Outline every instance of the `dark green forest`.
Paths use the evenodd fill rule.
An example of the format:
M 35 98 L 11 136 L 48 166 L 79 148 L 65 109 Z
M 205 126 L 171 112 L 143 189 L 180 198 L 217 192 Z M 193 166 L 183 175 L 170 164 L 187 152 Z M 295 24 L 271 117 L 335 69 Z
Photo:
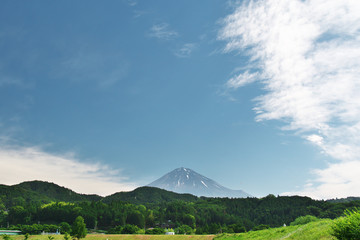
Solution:
M 345 209 L 352 209 L 360 206 L 360 200 L 346 201 L 320 201 L 305 197 L 294 196 L 290 197 L 269 195 L 263 198 L 241 198 L 237 199 L 197 197 L 189 194 L 179 194 L 151 187 L 142 187 L 130 192 L 120 192 L 107 197 L 79 194 L 71 190 L 52 183 L 37 181 L 31 181 L 12 186 L 0 185 L 0 227 L 15 229 L 34 234 L 44 231 L 54 231 L 59 230 L 66 233 L 77 216 L 83 216 L 88 229 L 108 231 L 110 233 L 118 233 L 136 231 L 136 229 L 158 229 L 171 228 L 186 232 L 192 232 L 198 234 L 213 234 L 221 232 L 240 232 L 259 229 L 266 227 L 278 227 L 284 224 L 288 225 L 299 216 L 311 215 L 320 218 L 329 218 L 333 219 L 342 215 Z

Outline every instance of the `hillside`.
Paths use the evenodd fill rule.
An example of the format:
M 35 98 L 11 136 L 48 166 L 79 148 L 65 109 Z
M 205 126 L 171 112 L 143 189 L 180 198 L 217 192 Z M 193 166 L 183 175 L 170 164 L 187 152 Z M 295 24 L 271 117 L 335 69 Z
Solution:
M 178 201 L 192 202 L 198 200 L 198 197 L 188 194 L 180 194 L 152 187 L 141 187 L 129 192 L 118 192 L 106 197 L 102 197 L 97 195 L 89 195 L 77 193 L 69 189 L 50 182 L 36 181 L 28 181 L 12 186 L 0 185 L 0 200 L 8 207 L 16 205 L 23 205 L 26 203 L 48 203 L 54 201 L 58 202 L 61 201 L 65 202 L 102 201 L 105 203 L 110 203 L 114 201 L 130 202 L 136 204 L 154 203 Z
M 119 225 L 131 224 L 136 225 L 140 228 L 161 226 L 174 228 L 184 225 L 191 226 L 199 234 L 215 234 L 219 232 L 239 232 L 246 230 L 256 229 L 263 224 L 273 227 L 278 227 L 284 224 L 288 225 L 300 216 L 312 215 L 321 218 L 328 218 L 333 219 L 342 215 L 345 209 L 353 209 L 360 206 L 360 201 L 354 201 L 347 203 L 334 203 L 316 200 L 306 197 L 294 196 L 290 197 L 269 195 L 263 198 L 201 198 L 188 194 L 180 194 L 152 187 L 142 187 L 130 192 L 119 192 L 104 198 L 92 195 L 82 195 L 52 183 L 33 181 L 11 186 L 0 185 L 0 225 L 32 224 L 40 222 L 44 224 L 58 224 L 62 222 L 72 223 L 77 216 L 83 216 L 88 227 L 108 230 Z M 291 231 L 291 227 L 279 232 Z M 89 201 L 94 199 L 101 199 L 98 201 Z
M 17 185 L 15 185 L 38 193 L 42 195 L 46 196 L 52 199 L 59 201 L 73 202 L 74 201 L 98 201 L 102 199 L 102 197 L 94 194 L 89 195 L 85 194 L 80 194 L 75 192 L 70 189 L 63 187 L 53 183 L 41 181 L 27 181 L 29 182 L 24 182 Z
M 327 200 L 328 202 L 337 203 L 346 203 L 356 201 L 360 201 L 360 197 L 346 197 L 348 198 L 332 199 Z
M 257 231 L 250 231 L 246 233 L 234 234 L 226 234 L 215 237 L 214 240 L 265 240 L 288 239 L 296 240 L 313 239 L 319 239 L 324 240 L 337 239 L 330 235 L 331 229 L 331 225 L 333 221 L 328 219 L 324 219 L 317 222 L 313 222 L 303 225 L 291 226 L 275 228 Z
M 102 199 L 102 197 L 95 195 L 90 195 L 80 194 L 73 191 L 67 188 L 59 186 L 59 185 L 52 183 L 40 181 L 28 181 L 30 182 L 25 182 L 15 185 L 10 186 L 4 185 L 0 185 L 0 198 L 5 205 L 5 206 L 10 207 L 16 205 L 23 205 L 26 203 L 48 203 L 52 201 L 77 202 L 80 201 L 98 201 Z
M 47 196 L 41 194 L 31 190 L 23 188 L 19 186 L 14 186 L 0 185 L 0 199 L 5 205 L 7 207 L 18 205 L 23 205 L 26 203 L 32 203 L 36 202 L 45 203 L 50 202 L 52 199 Z
M 128 202 L 136 204 L 152 203 L 169 202 L 178 201 L 193 202 L 198 200 L 199 198 L 190 194 L 180 194 L 153 187 L 141 187 L 129 192 L 119 192 L 106 197 L 103 200 L 103 202 L 108 203 L 115 201 L 119 201 Z

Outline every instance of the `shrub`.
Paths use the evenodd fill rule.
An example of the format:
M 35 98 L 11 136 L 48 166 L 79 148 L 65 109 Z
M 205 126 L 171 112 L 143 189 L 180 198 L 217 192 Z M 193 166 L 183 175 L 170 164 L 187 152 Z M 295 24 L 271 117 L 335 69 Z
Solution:
M 2 235 L 3 240 L 12 240 L 12 238 L 8 235 L 4 234 L 6 235 Z
M 64 235 L 64 240 L 70 240 L 70 235 L 66 232 Z
M 241 224 L 240 223 L 238 224 L 232 224 L 228 226 L 228 231 L 226 232 L 230 233 L 232 232 L 236 233 L 239 233 L 246 232 L 246 228 Z
M 339 239 L 343 240 L 347 240 L 360 239 L 360 213 L 358 209 L 356 209 L 352 211 L 348 210 L 345 210 L 344 215 L 345 213 L 345 217 L 341 217 L 335 220 L 334 219 L 334 223 L 332 226 L 332 232 L 331 234 Z
M 194 231 L 190 226 L 186 225 L 181 225 L 181 226 L 175 229 L 176 234 L 192 234 Z
M 267 229 L 271 228 L 270 227 L 269 225 L 261 224 L 259 225 L 254 227 L 252 230 L 255 231 Z
M 115 227 L 108 230 L 107 233 L 110 234 L 121 234 L 121 233 L 123 229 L 123 227 L 119 225 Z
M 123 228 L 121 232 L 121 234 L 134 234 L 138 232 L 141 229 L 136 226 L 137 225 L 126 224 Z
M 67 233 L 71 232 L 71 227 L 69 223 L 65 222 L 61 222 L 60 225 L 60 229 L 61 233 L 66 233 L 67 231 Z
M 27 233 L 24 235 L 24 240 L 28 240 L 30 235 L 31 234 Z
M 152 229 L 147 229 L 145 232 L 145 234 L 157 235 L 161 235 L 165 233 L 165 230 L 162 228 L 154 228 Z
M 297 218 L 292 222 L 289 224 L 292 226 L 298 225 L 302 225 L 312 222 L 318 221 L 319 219 L 317 217 L 309 215 L 305 215 L 307 216 L 301 216 Z

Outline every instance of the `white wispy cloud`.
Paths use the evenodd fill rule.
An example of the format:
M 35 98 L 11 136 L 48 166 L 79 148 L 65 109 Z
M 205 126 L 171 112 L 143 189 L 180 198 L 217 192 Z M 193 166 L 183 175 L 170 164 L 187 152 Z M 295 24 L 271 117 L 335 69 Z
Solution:
M 0 147 L 0 162 L 1 166 L 0 183 L 10 185 L 19 183 L 23 181 L 38 180 L 53 182 L 71 189 L 80 193 L 97 194 L 105 196 L 120 191 L 128 191 L 134 189 L 136 185 L 122 176 L 121 170 L 115 170 L 105 165 L 98 163 L 88 163 L 82 162 L 71 153 L 60 155 L 48 153 L 36 146 L 30 147 L 23 147 L 14 145 L 2 144 Z
M 254 82 L 258 80 L 259 78 L 259 73 L 255 72 L 256 73 L 249 73 L 249 71 L 245 71 L 245 72 L 233 77 L 229 80 L 228 81 L 226 85 L 229 88 L 237 89 L 238 88 Z
M 326 169 L 319 169 L 313 170 L 313 174 L 317 177 L 315 179 L 309 180 L 309 182 L 303 186 L 302 190 L 296 191 L 292 191 L 283 193 L 282 195 L 299 195 L 310 196 L 316 199 L 329 199 L 337 197 L 359 196 L 357 191 L 360 187 L 360 177 L 359 173 L 360 165 L 360 161 L 350 161 L 348 162 L 344 162 L 329 164 Z
M 170 29 L 169 24 L 165 23 L 159 23 L 161 24 L 156 24 L 151 27 L 149 34 L 150 37 L 153 37 L 162 40 L 170 40 L 175 38 L 178 37 L 179 34 L 175 31 Z
M 137 5 L 138 4 L 137 0 L 125 0 L 125 1 L 129 6 L 133 7 Z
M 149 14 L 148 13 L 147 11 L 140 10 L 136 10 L 134 11 L 133 12 L 133 17 L 134 19 L 139 18 L 145 15 L 145 14 Z
M 227 41 L 225 51 L 246 51 L 260 70 L 245 71 L 227 82 L 228 87 L 237 88 L 255 81 L 261 81 L 264 85 L 267 93 L 257 98 L 257 105 L 254 109 L 257 113 L 257 121 L 271 120 L 280 120 L 286 123 L 285 130 L 293 130 L 318 147 L 326 154 L 339 161 L 331 164 L 326 169 L 313 171 L 315 175 L 315 180 L 306 186 L 303 191 L 292 192 L 296 194 L 305 194 L 319 198 L 334 197 L 341 197 L 351 195 L 360 195 L 360 187 L 352 188 L 360 185 L 360 179 L 351 172 L 350 166 L 360 165 L 360 60 L 360 2 L 351 0 L 307 0 L 303 1 L 297 0 L 282 1 L 272 0 L 261 0 L 257 1 L 247 1 L 238 7 L 235 12 L 224 19 L 224 25 L 219 35 L 220 39 Z M 341 176 L 336 183 L 331 180 L 334 176 Z M 343 191 L 336 191 L 341 186 Z
M 174 52 L 175 56 L 179 57 L 180 58 L 185 58 L 190 57 L 192 53 L 196 48 L 196 44 L 192 43 L 187 43 L 185 44 L 181 47 L 180 48 L 175 50 Z

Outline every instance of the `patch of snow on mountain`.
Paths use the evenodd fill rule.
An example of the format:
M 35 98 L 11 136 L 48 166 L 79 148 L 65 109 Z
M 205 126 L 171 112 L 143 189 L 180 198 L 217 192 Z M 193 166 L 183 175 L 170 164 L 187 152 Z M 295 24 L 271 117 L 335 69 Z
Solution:
M 204 186 L 208 188 L 208 187 L 201 179 L 201 182 Z

